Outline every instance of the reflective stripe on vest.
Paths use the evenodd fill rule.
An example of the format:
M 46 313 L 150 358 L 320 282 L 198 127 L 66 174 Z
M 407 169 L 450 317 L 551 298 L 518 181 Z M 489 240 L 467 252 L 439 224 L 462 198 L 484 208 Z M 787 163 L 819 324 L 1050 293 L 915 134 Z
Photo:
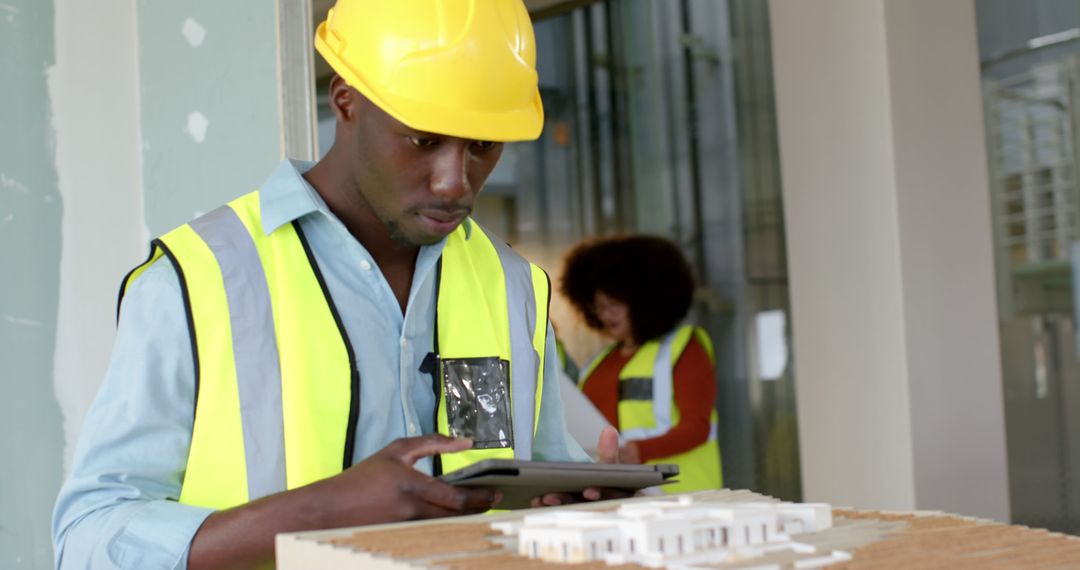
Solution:
M 232 350 L 241 416 L 248 492 L 249 498 L 259 498 L 287 488 L 283 418 L 281 375 L 271 301 L 262 263 L 254 242 L 234 210 L 228 207 L 221 207 L 191 222 L 190 226 L 209 247 L 222 271 L 224 288 L 232 331 Z
M 267 237 L 261 226 L 259 195 L 255 191 L 154 241 L 150 259 L 126 277 L 120 295 L 154 261 L 166 255 L 179 275 L 191 335 L 196 375 L 197 399 L 193 434 L 180 502 L 214 508 L 226 508 L 334 475 L 352 464 L 356 421 L 359 411 L 359 378 L 352 347 L 298 223 L 283 225 Z M 475 224 L 468 240 L 462 227 L 454 231 L 445 247 L 437 290 L 438 343 L 464 357 L 499 357 L 511 361 L 512 421 L 519 438 L 515 449 L 470 451 L 447 457 L 449 464 L 460 466 L 481 459 L 508 455 L 529 458 L 540 400 L 549 288 L 546 274 L 508 249 L 501 250 Z M 441 433 L 445 433 L 445 407 L 439 407 Z M 461 305 L 485 310 L 472 314 L 456 309 Z

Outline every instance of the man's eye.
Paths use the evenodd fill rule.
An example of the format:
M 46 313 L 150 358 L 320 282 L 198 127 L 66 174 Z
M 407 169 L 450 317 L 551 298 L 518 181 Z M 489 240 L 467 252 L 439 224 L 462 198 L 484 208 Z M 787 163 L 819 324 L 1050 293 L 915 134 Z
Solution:
M 495 147 L 497 143 L 490 141 L 474 141 L 473 146 L 477 149 L 481 151 L 486 151 L 490 150 Z
M 436 142 L 435 138 L 415 137 L 407 137 L 413 146 L 421 148 L 425 147 L 429 147 L 435 144 Z

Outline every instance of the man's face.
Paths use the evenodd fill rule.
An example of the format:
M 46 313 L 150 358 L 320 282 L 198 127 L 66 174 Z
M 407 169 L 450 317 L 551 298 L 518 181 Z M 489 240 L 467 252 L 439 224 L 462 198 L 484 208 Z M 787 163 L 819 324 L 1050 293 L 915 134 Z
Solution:
M 362 99 L 352 142 L 357 154 L 355 177 L 360 192 L 395 240 L 408 245 L 426 245 L 436 243 L 454 230 L 471 212 L 477 195 L 501 156 L 503 143 L 470 140 L 417 131 L 401 123 L 369 101 Z

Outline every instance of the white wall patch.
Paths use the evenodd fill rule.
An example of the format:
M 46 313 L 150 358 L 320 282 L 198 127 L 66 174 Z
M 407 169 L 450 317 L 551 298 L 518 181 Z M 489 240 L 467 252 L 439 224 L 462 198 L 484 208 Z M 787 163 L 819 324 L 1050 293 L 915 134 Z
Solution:
M 184 131 L 191 136 L 196 143 L 200 143 L 204 142 L 209 125 L 209 121 L 201 112 L 195 111 L 188 114 Z
M 0 13 L 8 23 L 14 23 L 16 16 L 19 12 L 18 8 L 12 5 L 4 3 L 0 3 Z
M 8 177 L 4 174 L 0 174 L 0 188 L 8 188 L 23 194 L 28 194 L 29 190 L 26 186 L 14 179 Z
M 18 317 L 10 315 L 4 315 L 3 320 L 11 324 L 29 327 L 41 327 L 42 323 L 33 319 Z
M 181 32 L 192 47 L 199 47 L 203 42 L 207 32 L 197 21 L 189 17 L 184 22 L 181 28 Z

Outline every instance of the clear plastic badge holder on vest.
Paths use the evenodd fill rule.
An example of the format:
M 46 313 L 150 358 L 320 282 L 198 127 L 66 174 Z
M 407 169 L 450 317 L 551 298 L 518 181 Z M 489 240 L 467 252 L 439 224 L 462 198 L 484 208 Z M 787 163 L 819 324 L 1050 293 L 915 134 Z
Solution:
M 514 443 L 512 427 L 509 385 L 509 362 L 497 358 L 481 358 L 445 359 L 441 361 L 450 435 L 457 437 L 467 437 L 473 440 L 475 449 L 512 448 Z

